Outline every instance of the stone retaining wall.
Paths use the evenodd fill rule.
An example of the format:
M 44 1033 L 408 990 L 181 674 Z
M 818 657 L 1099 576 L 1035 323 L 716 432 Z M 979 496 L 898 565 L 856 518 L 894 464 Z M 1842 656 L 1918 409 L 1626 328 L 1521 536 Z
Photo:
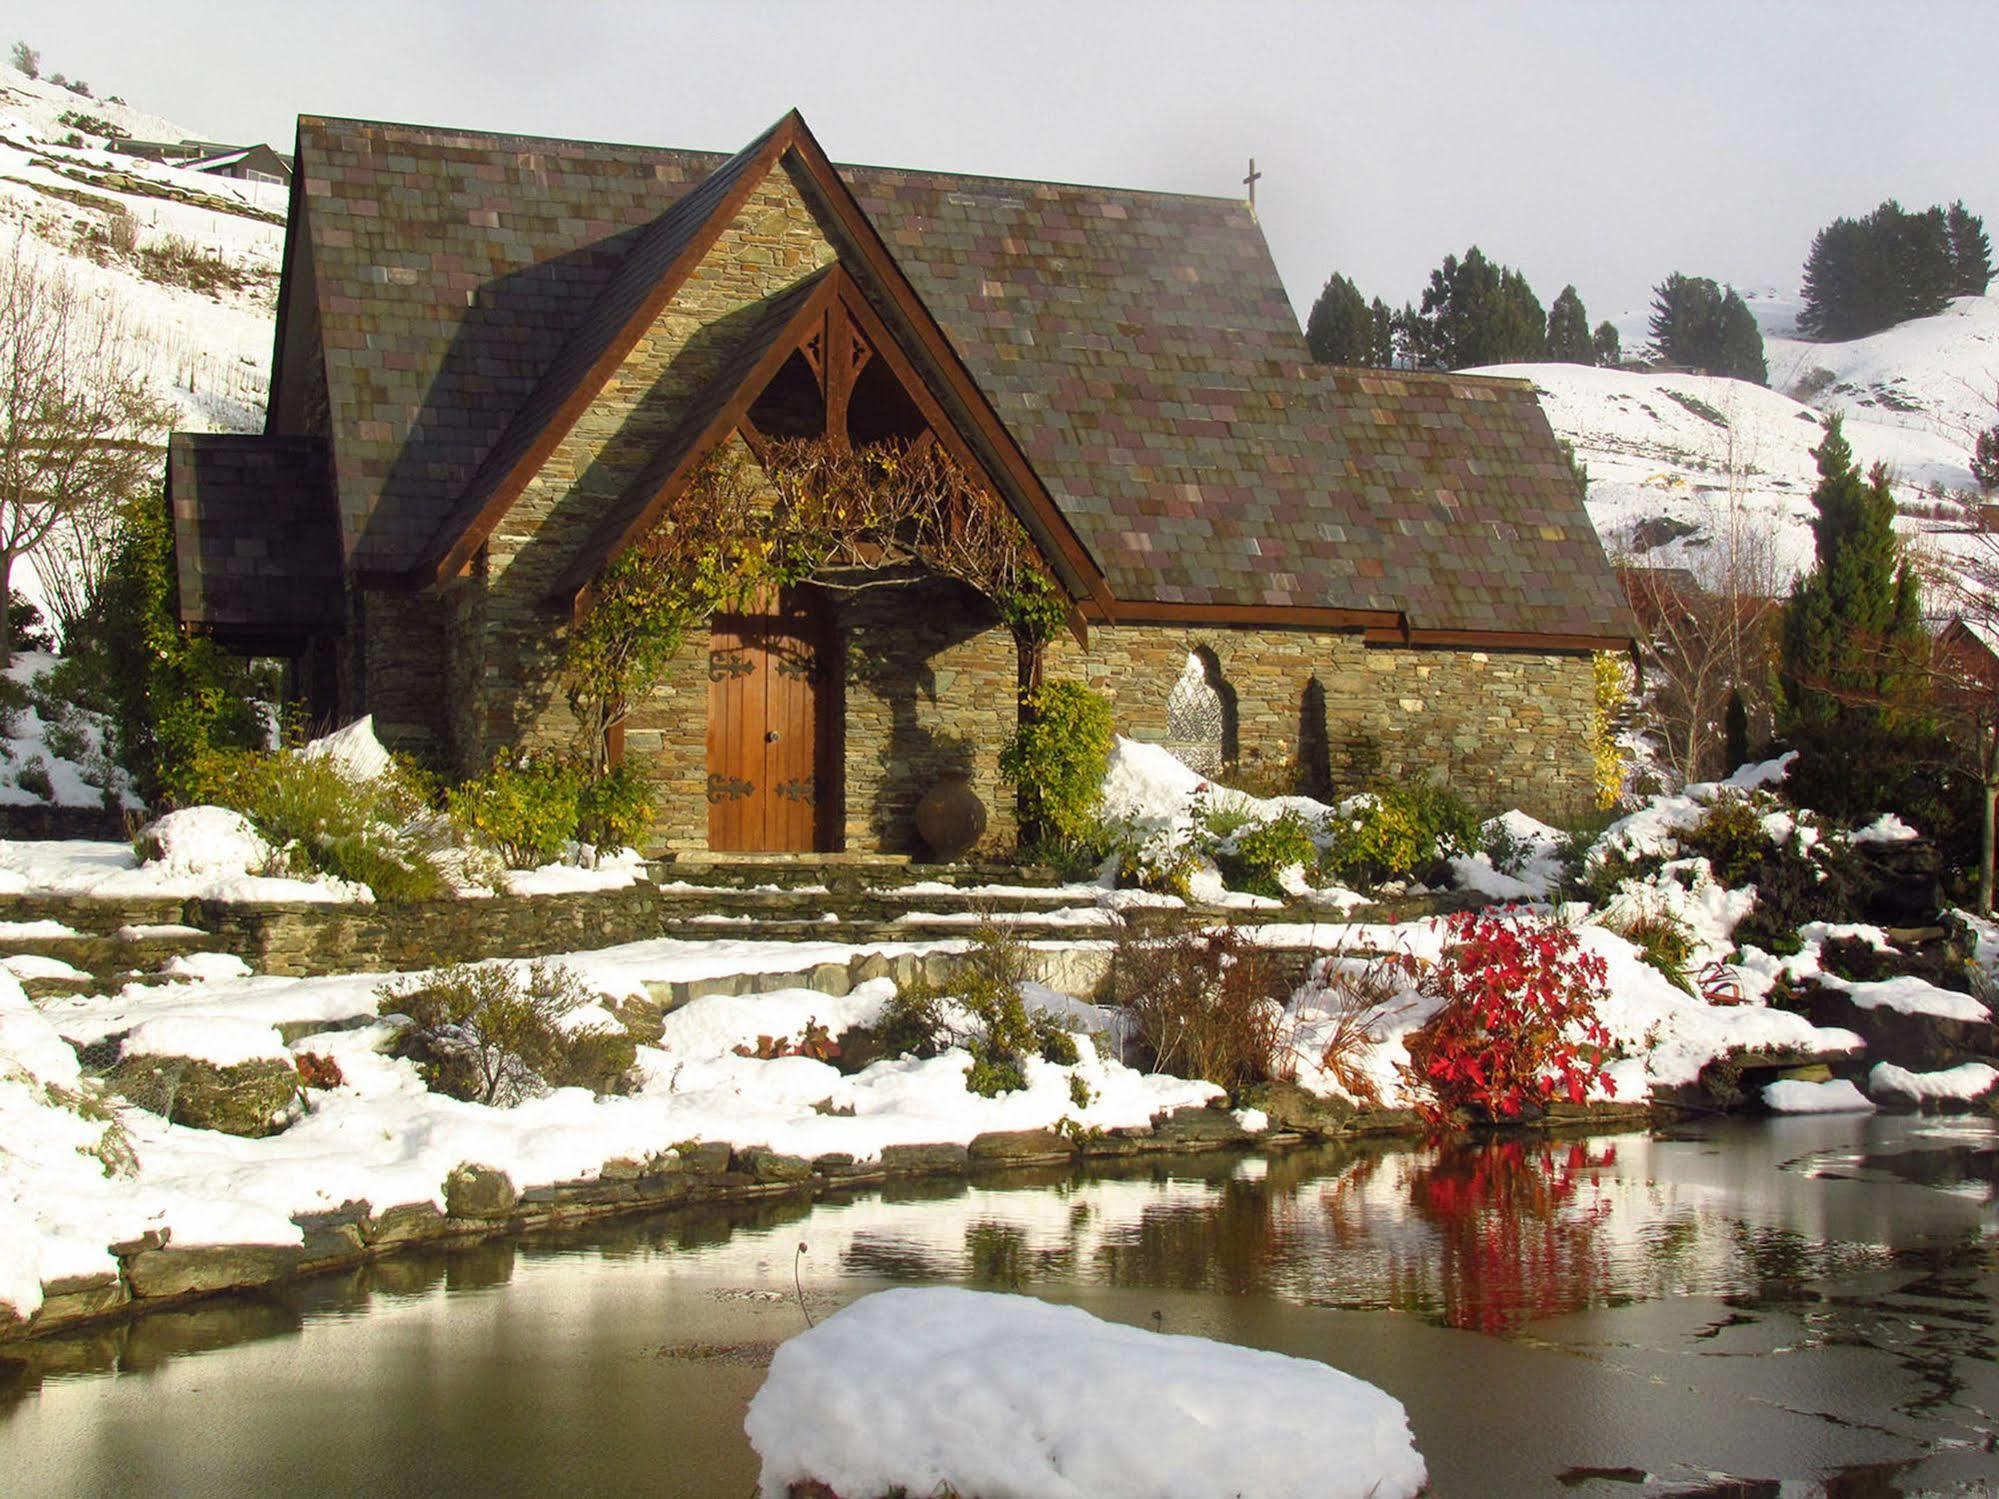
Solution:
M 986 1133 L 966 1142 L 888 1146 L 878 1163 L 858 1163 L 843 1153 L 809 1159 L 718 1142 L 678 1146 L 642 1159 L 609 1160 L 595 1177 L 518 1189 L 503 1173 L 467 1162 L 445 1184 L 445 1208 L 427 1200 L 376 1208 L 365 1200 L 293 1218 L 304 1236 L 301 1245 L 175 1245 L 166 1230 L 110 1246 L 119 1269 L 45 1283 L 43 1305 L 33 1319 L 0 1323 L 0 1345 L 84 1324 L 347 1268 L 412 1249 L 693 1205 L 789 1194 L 821 1195 L 903 1179 L 976 1175 L 1161 1154 L 1243 1149 L 1283 1150 L 1311 1141 L 1407 1133 L 1414 1121 L 1404 1110 L 1367 1115 L 1321 1102 L 1292 1127 L 1281 1104 L 1271 1099 L 1272 1131 L 1252 1137 L 1226 1108 L 1185 1108 L 1154 1117 L 1151 1125 L 1077 1137 L 1044 1129 Z M 1609 1104 L 1556 1112 L 1546 1126 L 1644 1127 L 1652 1117 L 1646 1106 Z
M 123 841 L 127 836 L 126 813 L 108 808 L 40 805 L 0 805 L 0 839 L 32 841 L 62 840 Z

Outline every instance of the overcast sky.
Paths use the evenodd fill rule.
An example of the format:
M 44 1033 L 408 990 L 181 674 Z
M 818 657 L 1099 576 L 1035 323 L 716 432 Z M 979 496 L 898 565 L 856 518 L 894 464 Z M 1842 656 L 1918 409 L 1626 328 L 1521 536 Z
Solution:
M 1670 269 L 1751 285 L 1792 285 L 1816 227 L 1893 195 L 1912 206 L 1961 196 L 1999 225 L 1999 0 L 1660 0 L 1378 0 L 1378 4 L 1087 0 L 917 4 L 886 0 L 731 0 L 727 3 L 476 0 L 206 0 L 182 6 L 151 0 L 11 0 L 6 21 L 58 69 L 213 138 L 290 143 L 298 112 L 733 150 L 795 104 L 834 159 L 1238 196 L 1249 156 L 1257 158 L 1259 214 L 1292 297 L 1302 311 L 1334 269 L 1394 303 L 1417 297 L 1431 265 L 1472 243 L 1525 271 L 1545 304 L 1573 280 L 1595 319 L 1639 305 Z

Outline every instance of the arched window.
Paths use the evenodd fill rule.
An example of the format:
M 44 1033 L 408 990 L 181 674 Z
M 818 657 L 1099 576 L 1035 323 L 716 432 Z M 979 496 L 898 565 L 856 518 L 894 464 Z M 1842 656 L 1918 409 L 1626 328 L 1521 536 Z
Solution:
M 1169 695 L 1167 705 L 1167 747 L 1199 774 L 1215 775 L 1238 755 L 1235 693 L 1222 674 L 1218 658 L 1208 647 L 1198 647 L 1188 655 L 1184 670 Z

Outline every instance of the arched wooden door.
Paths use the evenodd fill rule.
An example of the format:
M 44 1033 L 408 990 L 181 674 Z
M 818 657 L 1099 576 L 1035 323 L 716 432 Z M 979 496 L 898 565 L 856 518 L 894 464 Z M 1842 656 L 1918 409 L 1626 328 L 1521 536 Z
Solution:
M 838 678 L 830 630 L 821 599 L 814 590 L 787 590 L 770 611 L 716 614 L 711 620 L 707 754 L 708 843 L 712 851 L 743 852 L 831 851 L 835 846 L 838 781 Z

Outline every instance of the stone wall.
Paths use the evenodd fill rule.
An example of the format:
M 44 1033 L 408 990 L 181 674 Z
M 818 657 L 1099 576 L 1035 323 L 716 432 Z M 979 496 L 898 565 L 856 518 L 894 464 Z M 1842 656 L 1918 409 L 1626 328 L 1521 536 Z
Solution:
M 918 801 L 947 771 L 966 774 L 989 812 L 986 849 L 1005 850 L 1015 841 L 1014 793 L 998 779 L 998 752 L 1015 728 L 1018 664 L 1011 634 L 998 624 L 989 605 L 962 585 L 938 582 L 864 592 L 843 604 L 836 615 L 846 661 L 845 729 L 846 843 L 854 850 L 921 853 L 913 815 Z
M 1170 626 L 1092 628 L 1087 651 L 1065 635 L 1049 648 L 1048 675 L 1081 679 L 1111 698 L 1118 732 L 1154 742 L 1167 739 L 1167 699 L 1194 650 L 1212 651 L 1242 764 L 1267 785 L 1290 780 L 1319 795 L 1348 793 L 1381 781 L 1438 780 L 1475 805 L 1512 804 L 1542 816 L 1572 816 L 1591 805 L 1592 783 L 1587 733 L 1594 690 L 1589 656 L 1367 646 L 1353 633 Z
M 738 342 L 732 330 L 764 301 L 832 262 L 835 254 L 788 174 L 776 171 L 756 187 L 743 208 L 512 505 L 489 539 L 484 575 L 465 585 L 477 591 L 479 628 L 465 636 L 465 646 L 477 659 L 465 669 L 475 687 L 467 727 L 479 740 L 469 758 L 481 762 L 500 746 L 525 742 L 567 747 L 574 739 L 575 724 L 556 682 L 564 621 L 547 606 L 552 587 L 589 536 L 685 418 L 691 399 L 717 377 Z

